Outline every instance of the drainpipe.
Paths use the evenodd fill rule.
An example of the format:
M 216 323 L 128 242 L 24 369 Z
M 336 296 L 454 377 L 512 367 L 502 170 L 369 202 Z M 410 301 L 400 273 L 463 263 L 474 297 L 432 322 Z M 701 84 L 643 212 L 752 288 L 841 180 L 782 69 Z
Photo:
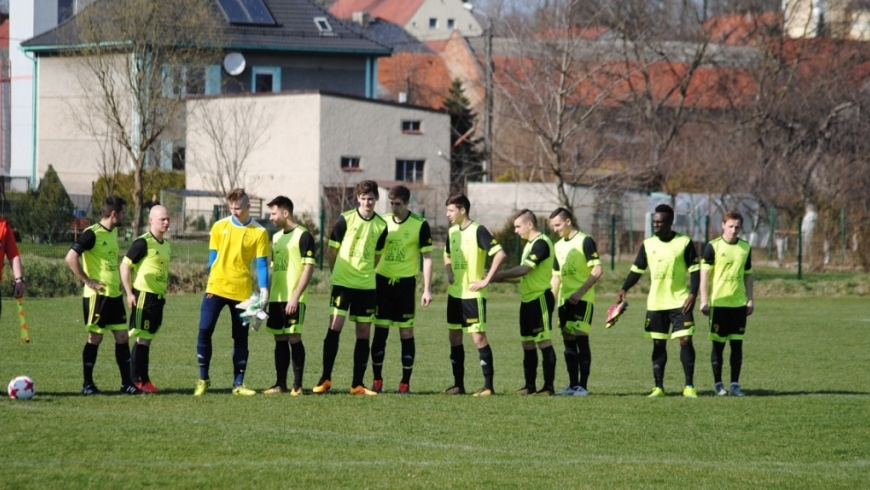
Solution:
M 24 55 L 31 60 L 33 64 L 32 85 L 32 120 L 31 124 L 32 128 L 32 157 L 30 183 L 31 190 L 36 190 L 37 162 L 37 112 L 38 68 L 38 63 L 35 55 L 31 57 L 29 51 L 24 51 Z

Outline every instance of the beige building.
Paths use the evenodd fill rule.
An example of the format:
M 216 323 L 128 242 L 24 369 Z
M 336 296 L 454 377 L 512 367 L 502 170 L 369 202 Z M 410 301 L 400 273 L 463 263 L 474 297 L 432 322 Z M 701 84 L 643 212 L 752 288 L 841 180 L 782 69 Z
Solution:
M 339 18 L 365 24 L 368 19 L 382 19 L 400 26 L 413 36 L 422 41 L 447 40 L 455 30 L 463 36 L 470 37 L 482 36 L 483 31 L 482 26 L 470 11 L 463 6 L 464 0 L 337 0 L 330 9 L 331 13 Z
M 297 215 L 305 213 L 317 220 L 323 196 L 323 207 L 331 219 L 338 212 L 353 206 L 352 189 L 359 180 L 375 180 L 385 189 L 398 183 L 409 185 L 414 196 L 413 211 L 425 213 L 433 227 L 446 226 L 442 208 L 449 189 L 450 118 L 448 114 L 424 108 L 372 100 L 346 95 L 316 91 L 302 91 L 293 93 L 227 96 L 190 101 L 186 138 L 187 189 L 214 190 L 211 177 L 215 172 L 215 140 L 203 130 L 209 120 L 237 111 L 243 105 L 262 126 L 257 145 L 244 161 L 246 172 L 241 181 L 249 192 L 267 202 L 277 195 L 285 195 L 293 199 Z M 228 141 L 240 141 L 249 137 L 234 131 L 228 135 Z M 387 195 L 381 194 L 378 211 L 387 212 Z

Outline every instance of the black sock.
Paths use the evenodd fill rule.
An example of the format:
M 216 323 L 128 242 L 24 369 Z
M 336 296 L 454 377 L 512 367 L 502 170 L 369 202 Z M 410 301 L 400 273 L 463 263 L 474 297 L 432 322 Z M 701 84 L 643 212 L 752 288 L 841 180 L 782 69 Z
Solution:
M 150 345 L 135 343 L 132 351 L 135 353 L 135 358 L 131 353 L 131 366 L 136 366 L 134 367 L 139 377 L 133 376 L 131 381 L 135 384 L 138 380 L 145 384 L 150 381 L 149 369 Z
M 387 340 L 389 333 L 389 327 L 375 327 L 371 347 L 371 355 L 373 374 L 373 379 L 382 379 L 382 371 L 385 355 L 385 351 Z
M 578 367 L 580 376 L 579 381 L 579 385 L 585 389 L 587 386 L 591 365 L 591 351 L 588 336 L 577 336 L 578 354 Z
M 465 372 L 464 367 L 465 353 L 463 344 L 456 346 L 451 346 L 451 350 L 450 357 L 454 379 L 454 386 L 464 389 L 464 378 Z
M 334 363 L 338 352 L 340 331 L 329 329 L 323 343 L 323 373 L 320 382 L 331 379 Z
M 686 386 L 693 386 L 693 379 L 696 354 L 695 350 L 690 338 L 688 342 L 684 345 L 681 345 L 680 359 L 684 370 Z
M 663 380 L 668 356 L 667 355 L 666 340 L 653 339 L 654 346 L 652 356 L 652 363 L 655 385 L 658 388 L 663 389 Z
M 285 340 L 286 341 L 276 341 L 274 349 L 274 361 L 276 373 L 276 385 L 286 388 L 287 386 L 287 376 L 290 363 L 290 349 L 289 342 Z
M 409 384 L 414 365 L 415 353 L 415 339 L 412 337 L 405 339 L 401 339 L 402 373 L 402 379 L 400 383 Z
M 722 371 L 723 357 L 725 346 L 725 342 L 716 342 L 712 342 L 711 359 L 711 363 L 714 379 L 714 383 L 718 383 L 722 382 Z M 732 354 L 733 356 L 733 349 Z
M 731 352 L 730 356 L 731 376 L 731 383 L 738 383 L 742 366 L 743 355 L 742 340 L 730 340 Z
M 369 355 L 369 339 L 357 339 L 354 351 L 354 359 L 352 387 L 363 385 L 363 380 L 367 366 Z
M 482 371 L 484 379 L 484 388 L 492 390 L 494 389 L 493 383 L 494 371 L 492 350 L 488 344 L 484 347 L 478 349 Z
M 292 364 L 294 376 L 294 388 L 301 388 L 302 386 L 306 352 L 303 342 L 300 340 L 299 342 L 290 344 Z
M 94 385 L 93 372 L 97 357 L 99 345 L 96 344 L 86 343 L 83 349 L 82 356 L 83 367 L 84 385 Z
M 130 377 L 133 383 L 136 383 L 140 381 L 139 369 L 140 357 L 140 346 L 141 344 L 134 342 L 133 346 L 131 350 L 130 359 Z
M 534 349 L 524 349 L 523 352 L 524 356 L 523 359 L 523 363 L 525 383 L 525 388 L 534 392 L 536 389 L 536 380 L 538 361 L 537 351 Z
M 544 384 L 544 388 L 548 388 L 552 390 L 554 387 L 555 372 L 556 364 L 556 354 L 552 345 L 551 345 L 543 349 L 541 349 Z
M 126 343 L 115 343 L 115 354 L 116 360 L 120 373 L 122 386 L 128 386 L 132 384 L 130 378 L 130 346 Z
M 579 358 L 577 350 L 577 340 L 565 340 L 564 343 L 565 350 L 564 351 L 564 355 L 569 381 L 569 386 L 572 387 L 578 386 L 579 383 L 578 378 L 578 362 Z

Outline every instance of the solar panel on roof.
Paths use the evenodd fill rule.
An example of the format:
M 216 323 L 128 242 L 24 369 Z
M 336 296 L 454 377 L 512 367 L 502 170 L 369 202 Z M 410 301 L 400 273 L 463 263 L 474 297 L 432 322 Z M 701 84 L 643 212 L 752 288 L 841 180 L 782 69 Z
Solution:
M 275 25 L 274 19 L 262 0 L 217 0 L 229 22 L 236 24 Z

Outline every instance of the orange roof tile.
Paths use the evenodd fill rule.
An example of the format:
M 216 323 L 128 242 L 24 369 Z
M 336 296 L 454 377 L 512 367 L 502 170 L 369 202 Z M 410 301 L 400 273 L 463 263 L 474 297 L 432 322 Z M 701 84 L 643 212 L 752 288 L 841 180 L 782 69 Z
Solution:
M 378 60 L 378 83 L 394 95 L 405 91 L 408 95 L 408 103 L 438 109 L 443 107 L 442 102 L 447 95 L 452 81 L 445 62 L 438 54 L 430 53 L 400 52 L 395 53 L 390 57 Z
M 330 8 L 330 13 L 339 18 L 350 19 L 354 12 L 362 11 L 367 13 L 374 18 L 380 18 L 402 26 L 406 25 L 413 15 L 418 10 L 425 0 L 337 0 Z
M 735 14 L 713 17 L 704 23 L 703 28 L 712 43 L 728 45 L 749 45 L 762 39 L 772 30 L 782 30 L 783 16 L 781 12 Z

